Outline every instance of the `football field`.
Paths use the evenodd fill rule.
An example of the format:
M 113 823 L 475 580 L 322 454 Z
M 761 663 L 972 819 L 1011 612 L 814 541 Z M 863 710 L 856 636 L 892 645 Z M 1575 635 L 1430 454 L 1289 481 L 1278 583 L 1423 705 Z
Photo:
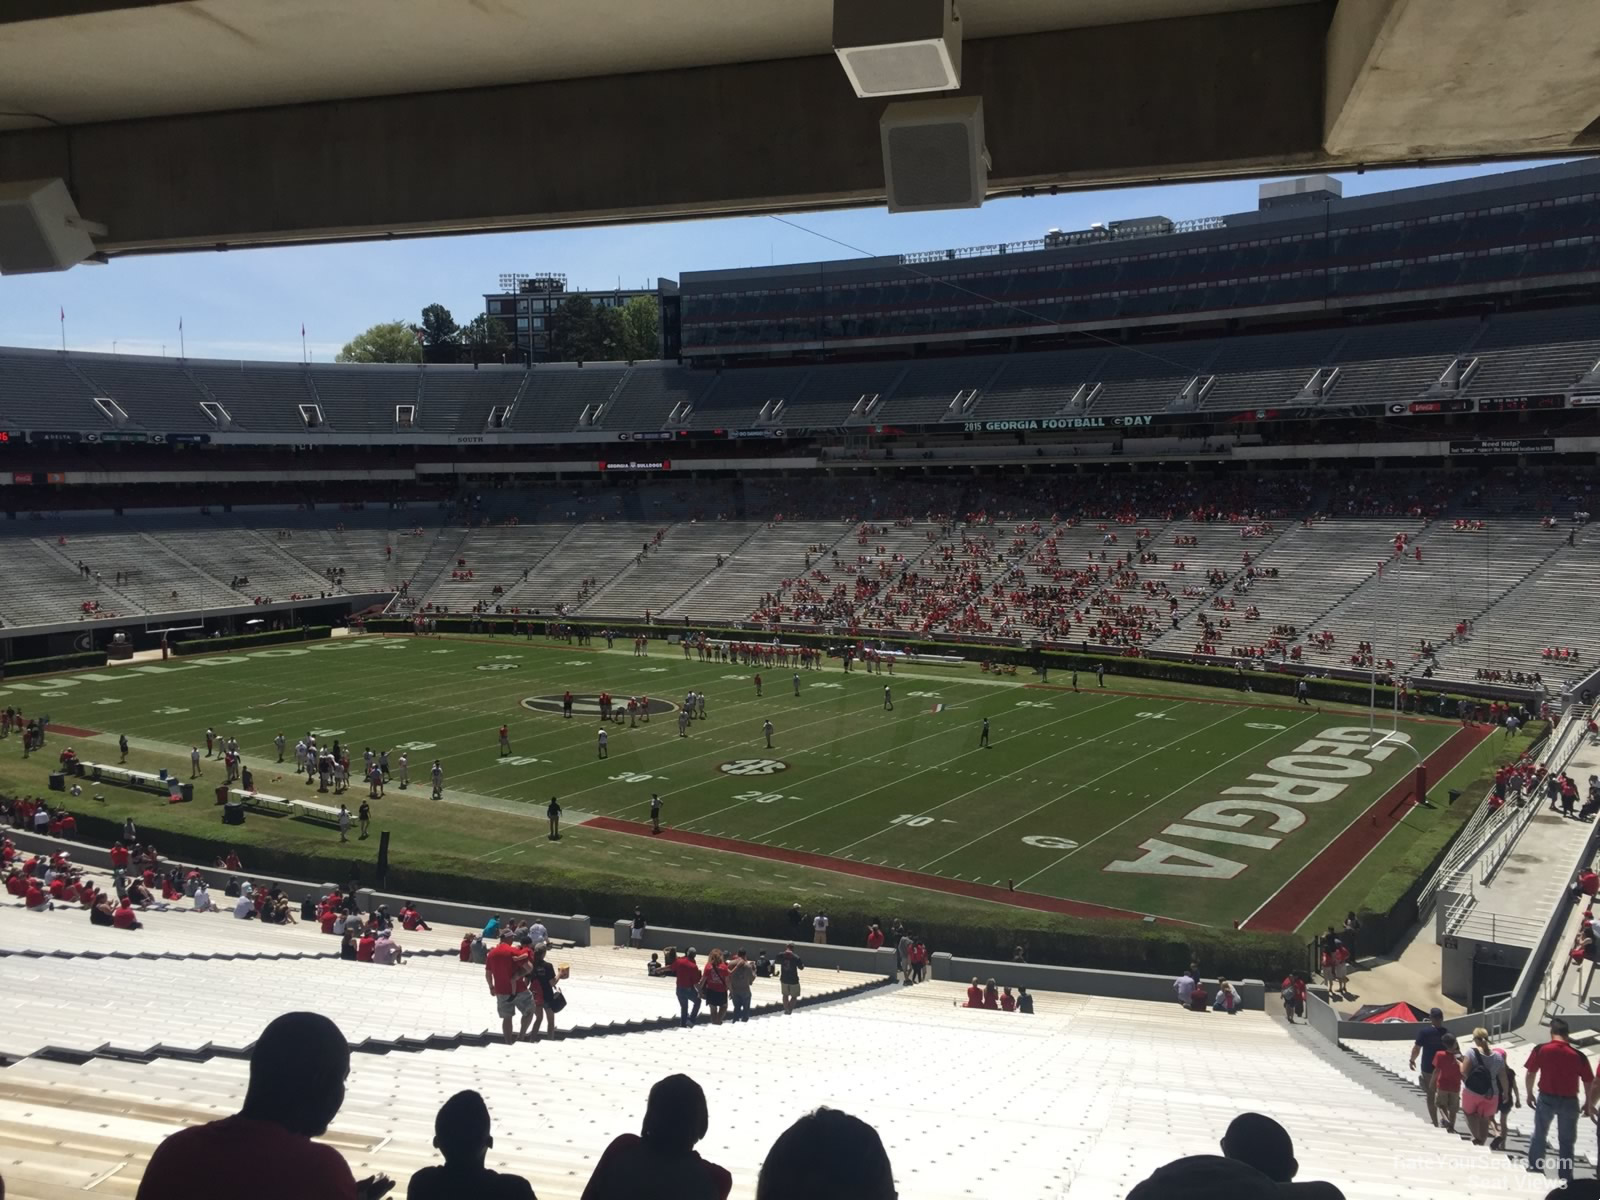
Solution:
M 349 745 L 357 773 L 364 748 L 409 756 L 411 786 L 372 801 L 376 828 L 403 819 L 412 840 L 437 838 L 440 853 L 490 872 L 556 871 L 599 855 L 646 886 L 667 842 L 698 851 L 687 869 L 763 878 L 767 862 L 1081 916 L 1153 916 L 1165 921 L 1292 931 L 1381 843 L 1401 840 L 1414 770 L 1425 759 L 1435 782 L 1484 736 L 1446 720 L 1402 719 L 1397 732 L 1369 734 L 1366 713 L 1296 704 L 1291 698 L 1107 679 L 986 675 L 976 667 L 904 666 L 893 675 L 842 670 L 836 659 L 817 670 L 764 668 L 758 697 L 752 667 L 686 660 L 678 647 L 656 642 L 642 658 L 621 638 L 612 651 L 545 641 L 359 636 L 4 683 L 0 704 L 49 715 L 56 728 L 37 773 L 70 741 L 87 761 L 116 762 L 116 737 L 129 737 L 132 763 L 189 777 L 189 752 L 209 727 L 238 739 L 258 792 L 356 807 L 368 789 L 354 782 L 343 797 L 322 794 L 293 770 L 293 743 L 308 732 Z M 222 770 L 206 762 L 194 804 L 161 818 L 216 828 L 211 792 Z M 650 696 L 651 719 L 601 723 L 596 697 Z M 240 839 L 285 825 L 301 840 L 337 841 L 337 833 L 307 822 L 253 817 Z M 706 716 L 679 728 L 678 710 L 690 690 L 706 694 Z M 544 810 L 553 795 L 564 808 L 561 840 L 548 839 Z M 444 771 L 443 802 L 430 801 L 429 768 L 436 758 Z M 649 832 L 650 795 L 662 797 L 662 835 Z M 291 748 L 280 768 L 271 741 L 281 731 Z M 500 724 L 509 725 L 510 753 L 496 744 Z M 574 716 L 561 715 L 564 692 L 574 693 Z

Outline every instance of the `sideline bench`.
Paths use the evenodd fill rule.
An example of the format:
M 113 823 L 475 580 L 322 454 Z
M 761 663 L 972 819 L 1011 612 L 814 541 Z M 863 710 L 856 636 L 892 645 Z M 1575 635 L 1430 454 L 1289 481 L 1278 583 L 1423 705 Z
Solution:
M 899 661 L 914 664 L 959 665 L 966 661 L 965 657 L 958 655 L 940 655 L 917 653 L 904 653 L 894 655 Z
M 153 793 L 163 796 L 179 795 L 187 798 L 193 794 L 187 782 L 169 774 L 164 780 L 156 773 L 138 770 L 120 765 L 94 763 L 77 760 L 77 772 L 70 772 L 95 783 L 107 783 Z
M 138 770 L 118 765 L 83 762 L 82 766 L 86 776 L 92 780 L 118 784 L 130 787 L 163 792 L 171 792 L 171 777 L 163 778 L 157 773 Z
M 228 796 L 246 806 L 265 812 L 273 812 L 287 816 L 303 816 L 309 819 L 337 826 L 339 808 L 316 802 L 282 797 L 258 792 L 248 792 L 239 788 L 229 788 Z

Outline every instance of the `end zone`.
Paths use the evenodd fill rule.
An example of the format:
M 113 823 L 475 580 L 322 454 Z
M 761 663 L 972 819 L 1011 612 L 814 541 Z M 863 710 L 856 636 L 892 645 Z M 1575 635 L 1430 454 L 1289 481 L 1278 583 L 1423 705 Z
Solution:
M 1404 818 L 1399 803 L 1411 793 L 1412 781 L 1408 775 L 1353 818 L 1350 824 L 1238 926 L 1266 932 L 1294 933 Z M 1433 779 L 1439 779 L 1465 759 L 1470 752 L 1495 731 L 1493 726 L 1461 728 L 1423 760 Z

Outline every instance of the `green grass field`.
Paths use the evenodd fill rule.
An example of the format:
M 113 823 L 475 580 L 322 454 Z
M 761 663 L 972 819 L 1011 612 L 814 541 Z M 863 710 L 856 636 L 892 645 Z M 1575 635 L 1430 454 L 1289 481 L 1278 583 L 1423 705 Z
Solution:
M 354 747 L 410 754 L 412 786 L 374 801 L 374 828 L 392 832 L 395 862 L 476 880 L 530 880 L 646 897 L 712 895 L 733 908 L 804 903 L 883 913 L 911 907 L 959 920 L 994 908 L 962 886 L 1015 887 L 1024 904 L 1068 901 L 1228 930 L 1272 901 L 1306 919 L 1318 905 L 1350 903 L 1433 827 L 1434 813 L 1418 809 L 1364 858 L 1344 865 L 1310 896 L 1284 896 L 1285 885 L 1380 797 L 1408 778 L 1416 760 L 1404 747 L 1364 747 L 1365 713 L 1107 676 L 1105 691 L 1086 673 L 1074 694 L 1067 678 L 987 677 L 974 666 L 906 668 L 895 675 L 812 671 L 764 669 L 764 697 L 757 699 L 750 667 L 685 661 L 679 649 L 658 643 L 641 659 L 621 640 L 613 651 L 531 641 L 367 636 L 8 683 L 2 703 L 50 714 L 53 724 L 100 731 L 93 739 L 53 736 L 41 761 L 0 745 L 0 785 L 36 792 L 54 755 L 71 739 L 85 760 L 116 762 L 116 736 L 131 739 L 130 764 L 189 774 L 188 751 L 209 726 L 238 738 L 260 792 L 337 802 L 293 774 L 292 743 L 309 729 Z M 147 829 L 370 863 L 375 842 L 339 848 L 336 833 L 311 822 L 253 815 L 244 827 L 221 827 L 209 795 L 222 767 L 206 761 L 195 805 L 171 806 L 116 788 L 101 788 L 110 820 L 132 811 Z M 597 716 L 566 718 L 521 703 L 570 690 L 577 696 L 642 694 L 678 703 L 691 688 L 707 693 L 707 716 L 681 737 L 672 712 L 633 728 L 609 724 L 609 758 L 596 757 Z M 1405 720 L 1400 728 L 1423 758 L 1456 733 L 1453 724 Z M 646 823 L 651 792 L 660 792 L 669 839 L 652 839 L 614 822 Z M 1504 741 L 1498 735 L 1435 787 L 1479 774 Z M 555 794 L 566 810 L 561 840 L 546 837 L 545 804 Z M 746 843 L 749 855 L 673 840 L 687 834 Z M 429 800 L 428 767 L 438 757 L 445 770 L 445 803 Z M 292 747 L 281 769 L 270 742 L 282 730 Z M 496 728 L 510 724 L 512 755 L 498 754 Z M 1072 920 L 1071 904 L 1031 920 Z M 1285 772 L 1299 777 L 1301 792 L 1285 797 Z M 991 747 L 979 746 L 980 722 L 991 719 Z M 353 784 L 345 798 L 353 810 L 367 790 Z M 776 730 L 769 752 L 760 726 L 770 718 Z

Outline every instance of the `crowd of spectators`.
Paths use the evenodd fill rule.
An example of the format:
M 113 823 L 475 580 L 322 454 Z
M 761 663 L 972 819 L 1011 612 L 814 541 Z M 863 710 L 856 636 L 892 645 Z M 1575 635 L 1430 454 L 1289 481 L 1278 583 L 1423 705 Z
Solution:
M 1298 516 L 1306 525 L 1337 517 L 1392 517 L 1429 522 L 1463 498 L 1460 481 L 1439 473 L 1349 475 L 1315 489 L 1304 477 L 1247 476 L 1229 479 L 1156 476 L 1115 480 L 1097 476 L 1040 482 L 991 479 L 981 493 L 950 483 L 904 506 L 925 523 L 929 544 L 916 548 L 883 540 L 891 525 L 864 518 L 830 494 L 783 497 L 811 514 L 850 512 L 855 522 L 855 552 L 808 555 L 805 572 L 781 581 L 752 611 L 751 620 L 773 631 L 785 626 L 819 626 L 852 634 L 891 630 L 911 636 L 988 636 L 1139 656 L 1162 634 L 1178 626 L 1182 604 L 1212 596 L 1212 611 L 1198 611 L 1194 654 L 1278 663 L 1302 663 L 1310 653 L 1338 657 L 1341 667 L 1378 670 L 1391 681 L 1398 668 L 1394 658 L 1363 641 L 1341 654 L 1334 630 L 1284 632 L 1284 621 L 1269 634 L 1242 638 L 1232 623 L 1263 619 L 1260 605 L 1235 602 L 1259 583 L 1279 579 L 1278 566 L 1257 564 L 1248 548 L 1228 570 L 1211 564 L 1191 582 L 1187 556 L 1167 562 L 1151 543 L 1154 525 L 1186 520 L 1196 529 L 1170 538 L 1182 550 L 1197 550 L 1217 537 L 1211 526 L 1224 523 L 1242 540 L 1274 537 L 1286 518 Z M 1410 532 L 1394 532 L 1388 555 L 1423 560 Z M 1426 638 L 1410 663 L 1430 677 L 1438 666 L 1437 649 Z M 1549 647 L 1544 658 L 1568 662 L 1577 654 L 1571 647 Z M 1459 627 L 1439 640 L 1451 645 L 1468 635 Z

